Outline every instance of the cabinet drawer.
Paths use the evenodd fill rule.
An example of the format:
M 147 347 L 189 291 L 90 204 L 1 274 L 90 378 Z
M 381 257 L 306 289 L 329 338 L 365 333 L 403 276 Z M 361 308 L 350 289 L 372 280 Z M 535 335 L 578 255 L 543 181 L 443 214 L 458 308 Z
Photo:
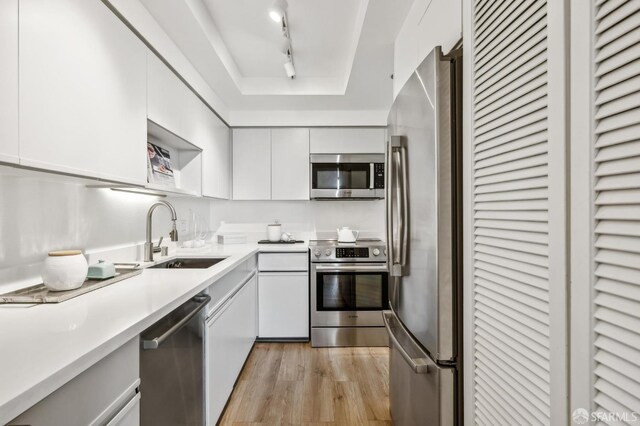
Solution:
M 135 397 L 135 389 L 139 383 L 139 339 L 136 337 L 98 362 L 9 423 L 11 425 L 22 425 L 41 426 L 50 425 L 83 426 L 91 424 L 101 424 L 120 408 L 120 402 Z M 137 411 L 133 411 L 130 416 L 134 418 L 138 416 Z
M 308 271 L 308 255 L 305 251 L 304 253 L 259 253 L 259 271 Z

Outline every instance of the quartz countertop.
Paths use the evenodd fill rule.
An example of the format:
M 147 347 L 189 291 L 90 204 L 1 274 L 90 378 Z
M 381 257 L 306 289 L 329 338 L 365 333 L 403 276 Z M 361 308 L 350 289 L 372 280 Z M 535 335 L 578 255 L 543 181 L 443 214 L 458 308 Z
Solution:
M 213 245 L 210 249 L 192 253 L 179 252 L 173 256 L 157 257 L 155 262 L 141 264 L 145 267 L 179 257 L 227 257 L 208 269 L 145 269 L 140 275 L 57 304 L 23 305 L 0 305 L 0 424 L 5 424 L 119 347 L 189 299 L 205 289 L 258 252 L 306 252 L 308 247 L 308 242 L 292 244 L 253 244 Z

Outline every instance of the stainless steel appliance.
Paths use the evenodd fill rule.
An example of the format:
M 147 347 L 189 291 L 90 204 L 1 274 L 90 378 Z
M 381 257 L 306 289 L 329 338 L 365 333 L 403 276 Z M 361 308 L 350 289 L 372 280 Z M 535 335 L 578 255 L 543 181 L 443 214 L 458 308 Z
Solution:
M 182 305 L 143 332 L 141 336 L 140 370 L 141 382 L 141 391 L 144 390 L 144 396 L 141 400 L 141 424 L 158 426 L 163 425 L 178 425 L 201 426 L 205 424 L 204 385 L 203 309 L 211 299 L 206 295 L 198 295 Z
M 334 199 L 338 198 L 351 199 L 384 199 L 385 176 L 384 154 L 315 154 L 310 156 L 310 199 Z
M 396 98 L 388 117 L 387 178 L 387 223 L 390 282 L 389 287 L 390 309 L 384 316 L 390 339 L 390 396 L 391 412 L 395 425 L 461 425 L 461 348 L 461 195 L 460 84 L 461 50 L 444 56 L 439 48 L 435 48 L 411 76 Z
M 388 346 L 388 340 L 381 311 L 388 309 L 388 285 L 387 260 L 385 243 L 379 240 L 362 240 L 352 243 L 340 243 L 335 240 L 310 241 L 311 260 L 310 279 L 311 342 L 313 347 L 358 346 Z

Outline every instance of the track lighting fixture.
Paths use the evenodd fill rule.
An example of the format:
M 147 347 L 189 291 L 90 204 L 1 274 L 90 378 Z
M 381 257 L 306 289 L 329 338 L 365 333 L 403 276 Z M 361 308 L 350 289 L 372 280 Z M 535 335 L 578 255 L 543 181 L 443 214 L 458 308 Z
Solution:
M 272 20 L 278 23 L 282 22 L 285 16 L 286 12 L 287 4 L 286 0 L 276 0 L 269 11 L 269 15 Z
M 286 73 L 289 78 L 294 79 L 296 75 L 295 69 L 292 61 L 290 57 L 288 61 L 284 63 L 284 68 Z

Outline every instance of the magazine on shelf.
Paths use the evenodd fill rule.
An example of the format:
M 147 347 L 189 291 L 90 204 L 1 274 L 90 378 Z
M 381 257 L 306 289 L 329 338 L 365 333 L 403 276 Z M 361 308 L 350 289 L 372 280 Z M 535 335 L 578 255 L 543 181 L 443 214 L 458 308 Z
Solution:
M 166 149 L 150 142 L 148 142 L 147 147 L 148 157 L 147 155 L 148 175 L 149 183 L 175 187 L 174 175 L 171 164 L 170 152 Z

